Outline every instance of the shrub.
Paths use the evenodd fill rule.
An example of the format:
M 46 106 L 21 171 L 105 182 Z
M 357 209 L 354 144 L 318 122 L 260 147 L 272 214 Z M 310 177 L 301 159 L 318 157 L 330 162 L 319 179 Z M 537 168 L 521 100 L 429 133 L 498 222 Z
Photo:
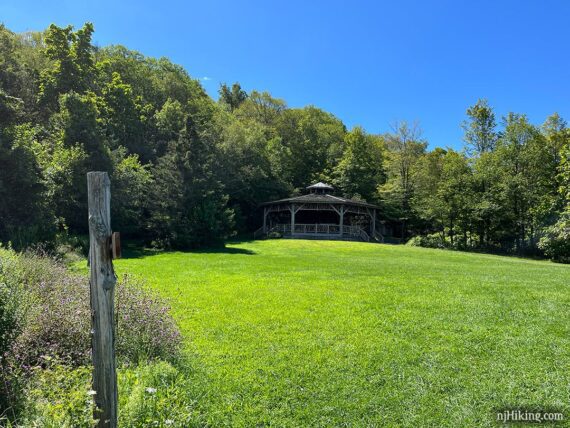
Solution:
M 538 245 L 540 249 L 544 251 L 545 255 L 554 261 L 564 263 L 570 263 L 570 212 L 568 212 L 563 214 L 557 223 L 545 230 L 546 234 L 540 241 Z
M 412 237 L 411 239 L 407 241 L 406 245 L 411 246 L 415 246 L 431 248 L 449 248 L 450 244 L 443 239 L 440 234 L 431 234 L 429 235 L 420 235 Z
M 25 310 L 25 305 L 23 305 L 23 298 L 24 294 L 21 279 L 20 267 L 16 254 L 8 249 L 0 248 L 0 356 L 3 356 L 8 350 L 10 344 L 18 335 L 22 327 Z
M 157 294 L 143 287 L 130 276 L 125 275 L 119 283 L 116 289 L 116 317 L 118 325 L 116 343 L 117 356 L 125 362 L 139 362 L 152 359 L 160 359 L 171 360 L 177 356 L 181 341 L 180 333 L 174 321 L 170 315 L 170 309 Z
M 48 355 L 73 366 L 90 364 L 90 321 L 89 288 L 88 281 L 84 276 L 70 273 L 63 264 L 42 256 L 29 254 L 22 257 L 23 280 L 33 303 L 28 315 L 26 325 L 14 346 L 14 355 L 25 368 L 43 363 L 42 355 Z M 160 358 L 168 359 L 176 356 L 180 343 L 180 335 L 176 325 L 170 315 L 169 308 L 159 297 L 126 275 L 117 284 L 115 298 L 117 328 L 116 347 L 117 358 L 120 362 L 131 363 L 149 359 Z
M 75 366 L 89 363 L 90 354 L 90 331 L 89 288 L 86 280 L 80 276 L 69 274 L 64 265 L 46 257 L 35 254 L 21 255 L 22 278 L 31 302 L 31 306 L 27 316 L 26 325 L 13 347 L 13 354 L 18 363 L 25 369 L 44 364 L 44 355 L 59 359 Z
M 21 273 L 18 259 L 15 253 L 8 249 L 0 247 L 0 422 L 7 414 L 13 416 L 17 410 L 18 397 L 22 386 L 19 381 L 19 371 L 10 364 L 9 353 L 11 345 L 23 328 L 25 313 L 27 306 L 21 279 Z
M 39 379 L 48 390 L 50 382 L 59 382 L 49 376 L 65 375 L 66 370 L 58 366 L 79 367 L 90 364 L 90 314 L 88 281 L 84 276 L 70 273 L 63 264 L 38 253 L 18 254 L 11 250 L 0 248 L 0 383 L 0 422 L 5 415 L 14 420 L 22 397 L 18 394 L 24 390 L 26 379 L 36 379 L 39 368 L 49 368 Z M 156 295 L 126 275 L 118 282 L 116 290 L 116 311 L 117 328 L 116 349 L 118 362 L 132 364 L 155 359 L 177 359 L 181 341 L 180 333 L 170 314 L 169 307 Z M 58 419 L 48 415 L 49 424 L 40 422 L 38 426 L 69 426 L 67 419 Z M 76 409 L 75 397 L 68 405 Z M 83 409 L 81 415 L 91 414 Z M 78 416 L 72 415 L 70 420 L 76 420 Z M 54 412 L 59 411 L 56 405 Z

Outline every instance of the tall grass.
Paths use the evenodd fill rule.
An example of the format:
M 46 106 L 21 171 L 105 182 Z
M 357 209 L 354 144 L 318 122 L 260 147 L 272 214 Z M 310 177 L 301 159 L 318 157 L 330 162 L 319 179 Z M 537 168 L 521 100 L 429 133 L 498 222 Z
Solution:
M 20 254 L 8 249 L 0 249 L 0 351 L 2 370 L 0 377 L 0 418 L 20 419 L 23 407 L 28 415 L 34 413 L 30 411 L 30 403 L 41 404 L 41 399 L 30 401 L 30 397 L 43 395 L 50 402 L 51 393 L 38 388 L 38 384 L 50 389 L 50 385 L 73 383 L 76 375 L 80 377 L 90 363 L 90 338 L 91 321 L 89 301 L 89 284 L 85 275 L 69 272 L 65 265 L 43 254 L 35 253 Z M 123 366 L 139 366 L 151 361 L 166 360 L 174 362 L 178 359 L 181 339 L 179 331 L 170 314 L 170 309 L 163 299 L 139 282 L 126 275 L 121 277 L 116 290 L 116 318 L 117 326 L 116 351 L 119 364 Z M 73 400 L 68 405 L 70 421 L 79 418 L 75 411 L 76 406 Z M 62 408 L 59 413 L 68 414 Z M 39 425 L 48 424 L 45 420 Z M 69 376 L 64 382 L 66 372 Z M 63 378 L 57 378 L 59 372 Z M 81 397 L 84 401 L 90 397 Z

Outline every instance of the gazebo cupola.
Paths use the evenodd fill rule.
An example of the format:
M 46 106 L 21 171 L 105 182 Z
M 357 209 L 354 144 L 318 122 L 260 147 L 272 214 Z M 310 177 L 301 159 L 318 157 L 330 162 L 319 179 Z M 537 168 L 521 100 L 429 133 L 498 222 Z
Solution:
M 332 193 L 334 189 L 331 185 L 326 184 L 322 182 L 319 182 L 312 185 L 306 187 L 307 190 L 312 194 L 321 194 Z
M 300 238 L 333 239 L 373 241 L 383 241 L 383 235 L 376 227 L 377 207 L 364 201 L 345 198 L 333 195 L 334 187 L 321 181 L 306 187 L 307 193 L 303 195 L 269 202 L 262 204 L 263 210 L 263 226 L 256 232 L 255 236 L 270 236 L 274 233 L 283 237 Z

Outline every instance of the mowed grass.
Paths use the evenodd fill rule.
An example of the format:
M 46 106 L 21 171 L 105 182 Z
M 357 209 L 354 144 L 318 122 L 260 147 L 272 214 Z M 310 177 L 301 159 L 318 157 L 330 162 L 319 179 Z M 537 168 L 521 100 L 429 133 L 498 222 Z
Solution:
M 183 333 L 192 368 L 186 371 L 193 387 L 189 390 L 201 419 L 212 426 L 426 426 L 443 427 L 492 426 L 496 424 L 494 410 L 506 408 L 551 409 L 563 412 L 570 420 L 570 267 L 541 261 L 398 246 L 328 241 L 272 240 L 234 244 L 219 252 L 194 252 L 148 253 L 116 261 L 117 274 L 130 273 L 142 277 L 172 303 L 173 311 Z

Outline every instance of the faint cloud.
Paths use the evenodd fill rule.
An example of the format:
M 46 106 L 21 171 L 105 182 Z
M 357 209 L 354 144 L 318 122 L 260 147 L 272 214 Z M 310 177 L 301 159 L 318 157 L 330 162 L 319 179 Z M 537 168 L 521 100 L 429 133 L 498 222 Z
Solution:
M 204 81 L 208 81 L 212 80 L 212 78 L 208 76 L 203 76 L 205 77 L 201 77 L 200 80 Z

